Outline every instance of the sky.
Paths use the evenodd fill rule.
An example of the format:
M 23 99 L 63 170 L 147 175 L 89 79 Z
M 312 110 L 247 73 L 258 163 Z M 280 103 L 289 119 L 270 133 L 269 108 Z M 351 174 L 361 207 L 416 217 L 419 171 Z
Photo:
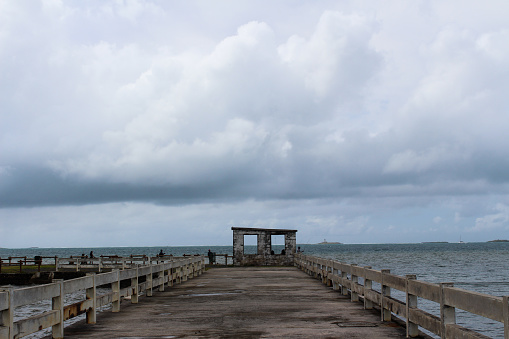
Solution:
M 213 1 L 116 1 L 0 0 L 0 248 L 226 245 L 232 244 L 232 227 L 251 227 L 297 229 L 297 243 L 315 243 L 325 240 L 346 243 L 411 243 L 427 241 L 472 242 L 509 238 L 509 3 L 505 0 L 348 1 L 292 0 L 270 1 L 219 0 Z

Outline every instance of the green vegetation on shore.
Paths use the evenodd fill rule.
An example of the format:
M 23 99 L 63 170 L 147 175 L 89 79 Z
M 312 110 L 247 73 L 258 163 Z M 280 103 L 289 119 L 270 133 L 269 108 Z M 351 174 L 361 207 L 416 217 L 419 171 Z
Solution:
M 2 266 L 1 269 L 1 273 L 20 273 L 20 266 L 18 265 L 16 266 Z M 21 273 L 33 273 L 38 272 L 38 266 L 36 265 L 24 265 L 23 264 Z M 52 265 L 41 265 L 40 270 L 42 272 L 48 272 L 55 271 L 55 266 L 54 264 Z

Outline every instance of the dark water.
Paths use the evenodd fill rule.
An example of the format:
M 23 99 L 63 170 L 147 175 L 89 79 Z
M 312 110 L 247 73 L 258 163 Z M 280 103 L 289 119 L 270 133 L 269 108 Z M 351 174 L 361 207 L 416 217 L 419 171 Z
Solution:
M 390 269 L 391 273 L 399 275 L 413 274 L 417 275 L 417 279 L 430 282 L 453 282 L 455 287 L 497 296 L 509 295 L 509 243 L 429 243 L 427 244 L 339 244 L 315 245 L 300 244 L 305 254 L 328 258 L 351 264 L 357 264 L 361 266 L 371 266 L 375 269 Z M 0 249 L 0 257 L 5 258 L 9 256 L 52 256 L 67 257 L 74 255 L 88 254 L 92 249 L 95 256 L 106 255 L 128 256 L 132 254 L 144 254 L 154 256 L 162 249 L 167 254 L 172 254 L 178 256 L 185 254 L 206 254 L 209 248 L 215 253 L 232 254 L 232 246 L 187 246 L 185 247 L 142 247 L 86 248 L 4 249 Z M 477 331 L 494 338 L 503 338 L 503 327 L 500 323 L 479 317 L 457 310 L 457 322 L 461 325 Z M 439 316 L 439 305 L 425 300 L 419 300 L 419 307 Z M 392 295 L 404 301 L 404 294 L 394 291 Z M 256 246 L 246 246 L 246 252 L 256 252 Z M 283 245 L 275 245 L 273 249 L 277 252 L 282 249 Z

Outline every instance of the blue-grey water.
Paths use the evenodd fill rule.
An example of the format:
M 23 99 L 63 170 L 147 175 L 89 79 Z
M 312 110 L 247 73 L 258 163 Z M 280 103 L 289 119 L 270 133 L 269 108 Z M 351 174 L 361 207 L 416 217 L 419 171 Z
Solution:
M 443 282 L 453 282 L 456 287 L 496 296 L 509 295 L 509 243 L 436 243 L 414 244 L 337 244 L 315 245 L 299 244 L 305 254 L 333 259 L 350 264 L 357 264 L 361 266 L 371 266 L 375 269 L 390 269 L 391 273 L 399 275 L 413 274 L 417 275 L 417 279 L 434 283 Z M 206 254 L 209 248 L 214 252 L 232 254 L 232 246 L 188 246 L 184 247 L 125 247 L 103 248 L 58 248 L 0 249 L 0 257 L 5 258 L 9 256 L 50 256 L 67 257 L 74 255 L 88 254 L 92 249 L 95 256 L 106 255 L 128 256 L 132 254 L 143 254 L 155 256 L 161 249 L 168 254 L 179 256 L 185 254 Z M 479 317 L 457 310 L 457 323 L 493 338 L 503 338 L 503 327 L 500 323 Z M 439 316 L 439 305 L 425 300 L 419 300 L 419 307 Z M 404 301 L 404 294 L 393 292 L 394 296 Z M 246 246 L 246 252 L 255 252 L 255 246 Z M 275 245 L 273 249 L 277 252 L 282 249 L 283 245 Z

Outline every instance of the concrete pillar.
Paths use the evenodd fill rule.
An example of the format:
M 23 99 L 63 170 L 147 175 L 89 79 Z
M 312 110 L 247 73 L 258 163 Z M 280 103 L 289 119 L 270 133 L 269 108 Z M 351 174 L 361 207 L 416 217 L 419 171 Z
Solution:
M 64 337 L 64 302 L 63 279 L 54 279 L 53 282 L 58 285 L 59 291 L 59 295 L 52 298 L 52 310 L 57 310 L 59 315 L 59 323 L 52 326 L 52 337 L 55 339 L 59 339 Z
M 368 291 L 372 291 L 372 280 L 366 278 L 366 273 L 364 273 L 364 309 L 373 309 L 373 302 L 366 297 L 366 295 Z M 365 266 L 364 269 L 365 270 L 373 268 L 370 266 Z
M 409 289 L 408 286 L 410 281 L 416 279 L 416 275 L 406 275 L 406 315 L 407 313 L 406 320 L 406 333 L 407 337 L 416 337 L 419 333 L 418 329 L 418 325 L 414 323 L 409 320 L 410 316 L 410 309 L 417 309 L 418 305 L 418 297 L 409 293 Z
M 86 311 L 86 323 L 89 324 L 96 324 L 97 304 L 96 281 L 95 283 L 96 274 L 94 273 L 87 273 L 87 276 L 90 276 L 92 279 L 92 287 L 87 289 L 86 290 L 86 299 L 88 300 L 92 300 L 92 307 Z
M 233 250 L 234 262 L 234 266 L 240 266 L 241 264 L 241 260 L 244 254 L 244 233 L 242 232 L 234 231 L 233 234 Z
M 445 304 L 445 293 L 444 289 L 447 287 L 452 287 L 455 285 L 451 282 L 446 282 L 444 283 L 440 283 L 440 308 L 441 330 L 441 338 L 446 338 L 446 325 L 451 324 L 456 324 L 455 308 Z

